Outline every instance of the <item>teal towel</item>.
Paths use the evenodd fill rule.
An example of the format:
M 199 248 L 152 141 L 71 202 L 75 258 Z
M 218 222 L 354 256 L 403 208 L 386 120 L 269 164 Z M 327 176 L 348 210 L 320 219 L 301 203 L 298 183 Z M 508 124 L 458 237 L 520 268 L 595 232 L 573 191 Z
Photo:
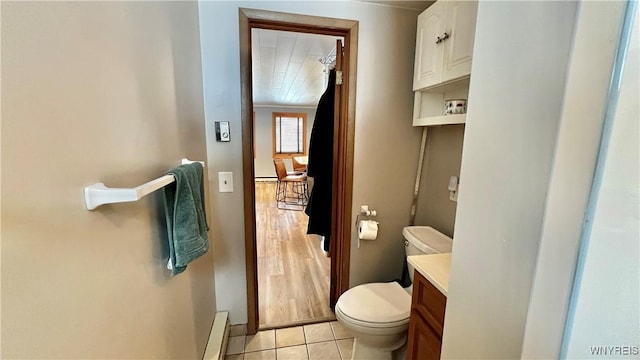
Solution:
M 170 253 L 169 266 L 172 275 L 177 275 L 186 269 L 187 264 L 209 251 L 209 244 L 207 236 L 208 226 L 205 213 L 204 200 L 203 167 L 199 162 L 185 164 L 171 170 L 166 174 L 175 176 L 175 182 L 164 187 L 164 200 L 169 246 Z

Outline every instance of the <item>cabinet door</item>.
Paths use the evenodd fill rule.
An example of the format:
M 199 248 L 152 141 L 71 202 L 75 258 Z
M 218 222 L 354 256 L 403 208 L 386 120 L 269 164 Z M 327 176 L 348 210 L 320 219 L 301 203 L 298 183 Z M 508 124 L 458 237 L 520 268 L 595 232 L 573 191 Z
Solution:
M 457 2 L 449 2 L 446 21 L 445 30 L 450 36 L 445 42 L 441 82 L 444 82 L 461 77 L 470 75 L 476 23 L 477 5 L 477 1 L 461 1 Z
M 446 15 L 446 8 L 444 2 L 436 2 L 430 7 L 418 16 L 415 59 L 414 70 L 414 79 L 413 90 L 419 90 L 429 86 L 440 82 L 443 56 L 443 42 L 436 44 L 437 37 L 442 35 L 444 31 L 444 19 Z
M 408 332 L 407 356 L 407 360 L 436 360 L 440 359 L 441 349 L 441 339 L 438 335 L 419 314 L 415 312 L 411 314 Z

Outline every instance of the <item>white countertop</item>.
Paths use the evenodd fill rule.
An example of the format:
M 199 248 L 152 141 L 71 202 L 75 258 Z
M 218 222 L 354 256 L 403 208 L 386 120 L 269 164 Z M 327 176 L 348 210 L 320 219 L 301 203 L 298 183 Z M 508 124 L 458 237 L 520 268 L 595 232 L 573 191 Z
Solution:
M 408 262 L 443 294 L 447 296 L 451 263 L 451 253 L 445 253 L 441 254 L 421 255 L 408 256 Z

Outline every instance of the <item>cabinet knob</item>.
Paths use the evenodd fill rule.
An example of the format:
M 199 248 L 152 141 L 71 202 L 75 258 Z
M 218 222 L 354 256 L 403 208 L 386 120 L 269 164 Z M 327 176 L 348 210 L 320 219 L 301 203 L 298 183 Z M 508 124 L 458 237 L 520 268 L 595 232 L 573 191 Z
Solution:
M 446 32 L 444 32 L 442 38 L 439 36 L 437 37 L 435 43 L 438 44 L 444 41 L 450 37 L 450 35 Z

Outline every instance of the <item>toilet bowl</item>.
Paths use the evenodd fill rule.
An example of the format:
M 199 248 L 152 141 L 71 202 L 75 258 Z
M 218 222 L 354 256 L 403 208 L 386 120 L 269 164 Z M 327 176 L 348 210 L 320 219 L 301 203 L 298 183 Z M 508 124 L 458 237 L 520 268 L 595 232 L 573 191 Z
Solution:
M 354 335 L 354 345 L 351 359 L 391 359 L 392 351 L 402 346 L 406 340 L 411 302 L 411 296 L 396 282 L 390 283 L 372 283 L 360 285 L 350 289 L 340 296 L 335 307 L 335 312 L 337 320 Z
M 386 359 L 392 360 L 392 352 L 402 346 L 406 341 L 411 303 L 411 286 L 405 289 L 395 282 L 389 283 L 371 283 L 359 285 L 348 290 L 339 297 L 335 307 L 336 319 L 355 336 L 352 355 L 352 360 Z M 410 226 L 403 229 L 406 256 L 414 255 L 442 253 L 451 252 L 452 239 L 430 227 L 424 226 Z M 410 277 L 413 281 L 413 267 L 409 264 Z

